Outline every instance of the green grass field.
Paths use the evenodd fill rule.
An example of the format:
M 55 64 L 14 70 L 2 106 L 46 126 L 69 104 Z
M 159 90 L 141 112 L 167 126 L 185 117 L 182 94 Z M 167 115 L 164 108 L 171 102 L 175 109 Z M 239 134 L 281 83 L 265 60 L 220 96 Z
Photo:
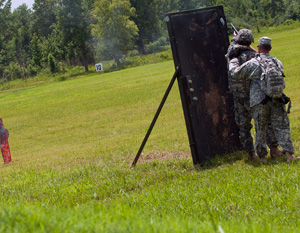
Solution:
M 214 159 L 202 168 L 195 168 L 192 162 L 178 88 L 174 86 L 148 141 L 138 164 L 134 169 L 129 169 L 174 72 L 173 60 L 109 73 L 83 76 L 60 82 L 24 85 L 20 88 L 4 90 L 0 92 L 0 110 L 5 126 L 10 132 L 9 142 L 14 163 L 0 167 L 0 232 L 179 232 L 300 232 L 300 163 L 286 163 L 284 159 L 275 161 L 270 160 L 264 165 L 247 163 L 246 154 L 239 152 Z M 287 79 L 286 94 L 292 98 L 293 106 L 290 116 L 292 135 L 297 156 L 300 156 L 300 113 L 299 80 L 300 28 L 284 31 L 268 31 L 268 34 L 256 34 L 255 41 L 263 35 L 273 38 L 273 47 L 272 54 L 283 62 Z

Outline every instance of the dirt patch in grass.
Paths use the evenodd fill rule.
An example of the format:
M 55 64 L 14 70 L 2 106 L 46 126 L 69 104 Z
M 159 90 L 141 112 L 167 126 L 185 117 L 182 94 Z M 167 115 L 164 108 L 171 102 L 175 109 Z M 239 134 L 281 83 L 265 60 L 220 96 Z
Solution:
M 160 152 L 156 152 L 152 153 L 142 154 L 139 159 L 138 163 L 143 163 L 155 160 L 160 160 L 158 161 L 166 160 L 179 159 L 183 158 L 188 159 L 192 159 L 190 152 L 177 152 L 173 153 L 169 152 L 165 152 L 159 153 Z

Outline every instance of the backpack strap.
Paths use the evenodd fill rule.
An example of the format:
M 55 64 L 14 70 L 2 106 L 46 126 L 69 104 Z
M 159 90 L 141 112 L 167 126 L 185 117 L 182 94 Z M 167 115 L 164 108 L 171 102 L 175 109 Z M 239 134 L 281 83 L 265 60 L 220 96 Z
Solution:
M 257 61 L 259 65 L 256 67 L 250 75 L 249 78 L 251 78 L 256 71 L 261 65 L 261 63 L 258 58 L 259 56 L 260 60 L 262 60 L 259 55 L 258 53 L 255 58 Z
M 272 60 L 278 68 L 279 68 L 281 72 L 283 77 L 285 77 L 284 71 L 283 70 L 279 65 L 277 61 L 277 58 L 276 57 L 272 57 Z
M 291 113 L 290 112 L 290 108 L 291 110 L 292 104 L 290 100 L 289 102 L 288 109 L 287 110 L 287 114 Z

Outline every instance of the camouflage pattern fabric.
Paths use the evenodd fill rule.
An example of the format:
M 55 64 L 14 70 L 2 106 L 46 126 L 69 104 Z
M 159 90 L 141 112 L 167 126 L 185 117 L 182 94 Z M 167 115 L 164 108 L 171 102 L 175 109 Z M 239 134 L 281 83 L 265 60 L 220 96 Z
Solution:
M 245 77 L 251 79 L 250 92 L 250 105 L 255 123 L 256 138 L 255 143 L 257 152 L 260 157 L 264 157 L 267 153 L 266 142 L 266 133 L 269 121 L 273 128 L 275 136 L 283 150 L 292 153 L 294 153 L 293 145 L 291 140 L 289 124 L 288 118 L 285 110 L 285 106 L 276 101 L 272 102 L 273 101 L 268 100 L 266 104 L 261 104 L 266 97 L 265 93 L 261 89 L 261 80 L 260 80 L 262 72 L 258 59 L 254 58 L 240 66 L 237 58 L 230 60 L 229 71 L 230 75 L 236 78 L 244 79 Z M 271 58 L 270 54 L 259 54 L 262 58 L 266 57 Z M 278 60 L 277 61 L 282 67 L 282 63 Z
M 272 42 L 271 38 L 267 37 L 261 37 L 258 41 L 258 45 L 267 45 L 271 46 L 271 42 Z
M 239 135 L 240 141 L 245 151 L 249 153 L 249 152 L 254 151 L 253 139 L 251 135 L 251 129 L 253 126 L 251 123 L 252 118 L 250 112 L 249 100 L 250 84 L 250 79 L 236 79 L 228 74 L 229 91 L 233 94 L 234 98 L 234 103 L 235 121 L 239 128 Z M 226 56 L 228 60 L 232 58 L 232 56 L 237 56 L 240 64 L 242 64 L 254 57 L 255 57 L 256 53 L 248 48 L 250 47 L 238 44 L 244 31 L 240 30 L 238 36 L 233 38 L 227 52 Z M 243 36 L 243 39 L 249 39 L 249 44 L 251 44 L 251 39 L 247 33 L 246 36 Z M 249 30 L 251 33 L 252 36 L 252 32 Z M 245 32 L 248 33 L 248 31 Z
M 255 124 L 256 133 L 256 137 L 255 144 L 256 150 L 259 157 L 265 157 L 268 153 L 266 145 L 266 140 L 265 135 L 267 125 L 269 121 L 272 123 L 274 132 L 278 141 L 284 152 L 289 152 L 294 154 L 294 149 L 290 133 L 290 126 L 288 117 L 286 112 L 285 105 L 278 103 L 276 104 L 269 100 L 267 104 L 259 104 L 254 106 L 252 110 L 253 110 L 253 116 Z
M 251 135 L 251 129 L 253 126 L 251 123 L 252 117 L 250 113 L 249 100 L 249 98 L 246 98 L 234 97 L 234 103 L 235 121 L 239 128 L 239 137 L 242 145 L 245 151 L 248 152 L 254 151 L 254 148 L 253 139 Z
M 231 77 L 234 77 L 234 79 L 251 79 L 250 92 L 249 90 L 250 96 L 250 107 L 252 107 L 262 102 L 265 98 L 265 94 L 261 89 L 260 82 L 260 78 L 262 71 L 262 70 L 259 63 L 257 59 L 254 58 L 240 66 L 239 62 L 237 58 L 235 58 L 230 61 L 229 68 L 229 72 Z
M 245 151 L 249 153 L 250 152 L 255 150 L 253 140 L 251 133 L 251 130 L 253 126 L 251 122 L 252 118 L 252 116 L 249 103 L 249 98 L 243 98 L 235 97 L 234 99 L 234 103 L 235 121 L 239 128 L 239 137 L 242 145 Z M 266 137 L 266 142 L 269 147 L 276 146 L 277 148 L 278 144 L 272 125 L 269 122 L 267 126 Z
M 244 79 L 245 77 L 251 79 L 250 92 L 250 107 L 252 107 L 260 103 L 267 97 L 261 88 L 261 75 L 263 71 L 263 70 L 259 61 L 256 57 L 247 62 L 241 65 L 240 65 L 238 60 L 239 59 L 235 58 L 230 61 L 229 68 L 229 74 L 236 79 Z M 282 63 L 276 58 L 271 56 L 268 54 L 259 54 L 260 58 L 263 59 L 272 59 L 276 60 L 276 61 L 280 67 L 282 67 Z
M 231 40 L 231 44 L 228 48 L 226 56 L 228 59 L 228 64 L 233 57 L 238 58 L 239 62 L 239 65 L 241 65 L 252 58 L 256 56 L 256 53 L 248 46 L 253 42 L 254 42 L 252 31 L 248 29 L 241 29 L 235 37 Z M 229 89 L 231 93 L 232 93 L 234 97 L 249 98 L 250 84 L 250 80 L 246 79 L 242 79 L 240 78 L 236 79 L 235 76 L 231 76 L 229 73 L 228 83 L 229 81 Z
M 240 29 L 236 37 L 236 42 L 241 45 L 249 45 L 254 42 L 253 34 L 251 30 L 247 29 Z
M 268 123 L 266 134 L 266 142 L 269 148 L 274 147 L 274 146 L 277 147 L 279 146 L 279 144 L 274 132 L 273 127 L 270 121 Z
M 249 153 L 249 152 L 254 151 L 253 139 L 251 135 L 251 129 L 253 126 L 251 123 L 252 118 L 250 112 L 249 100 L 250 84 L 250 79 L 236 79 L 229 74 L 228 76 L 229 90 L 233 95 L 234 99 L 234 103 L 235 121 L 239 128 L 239 135 L 240 141 L 245 151 Z M 249 50 L 248 46 L 241 46 L 237 44 L 234 39 L 228 49 L 228 54 L 230 57 L 232 53 L 238 54 L 238 58 L 240 63 L 242 64 L 250 59 L 255 56 L 255 52 Z
M 231 75 L 230 72 L 228 76 L 229 88 L 230 92 L 234 95 L 234 103 L 235 121 L 239 128 L 239 137 L 242 145 L 245 151 L 249 153 L 249 152 L 254 151 L 253 139 L 251 134 L 251 130 L 253 126 L 251 122 L 252 118 L 252 115 L 250 111 L 249 95 L 250 91 L 250 84 L 251 80 L 247 78 L 240 77 L 236 77 L 236 75 Z M 256 53 L 247 46 L 241 45 L 237 43 L 242 39 L 246 40 L 250 43 L 254 41 L 251 31 L 247 29 L 243 29 L 239 31 L 238 36 L 233 38 L 227 52 L 226 56 L 229 60 L 233 56 L 237 56 L 237 65 L 241 65 L 255 57 Z M 267 142 L 269 147 L 274 146 L 279 146 L 275 136 L 271 125 L 269 123 L 267 133 Z
M 250 88 L 250 80 L 245 78 L 239 78 L 241 77 L 236 78 L 236 76 L 233 76 L 229 74 L 228 79 L 229 89 L 231 93 L 232 93 L 234 97 L 249 98 Z M 248 61 L 256 56 L 256 53 L 248 48 L 247 46 L 235 45 L 233 45 L 230 49 L 232 50 L 228 52 L 230 57 L 230 53 L 236 53 L 239 64 L 240 65 L 241 65 L 247 61 Z
M 271 59 L 265 58 L 267 59 L 260 59 L 259 61 L 263 71 L 261 78 L 262 82 L 261 83 L 262 90 L 264 91 L 267 96 L 274 98 L 281 98 L 282 94 L 283 94 L 283 90 L 285 87 L 285 83 L 284 78 L 285 76 L 282 68 L 282 64 L 280 64 L 276 63 L 277 59 Z M 257 57 L 260 58 L 262 57 Z

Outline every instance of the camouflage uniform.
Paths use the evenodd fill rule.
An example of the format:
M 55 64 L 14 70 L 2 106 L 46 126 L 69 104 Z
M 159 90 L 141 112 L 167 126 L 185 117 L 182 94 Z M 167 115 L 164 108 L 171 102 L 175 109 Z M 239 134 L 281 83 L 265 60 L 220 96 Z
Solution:
M 269 121 L 272 124 L 275 135 L 278 141 L 284 152 L 294 153 L 294 149 L 290 133 L 289 121 L 285 107 L 285 105 L 275 100 L 269 100 L 265 101 L 266 97 L 265 93 L 261 89 L 261 82 L 260 78 L 263 71 L 257 58 L 254 58 L 240 66 L 238 59 L 235 58 L 230 61 L 229 67 L 229 71 L 230 75 L 238 79 L 244 79 L 245 77 L 251 79 L 250 94 L 250 105 L 255 123 L 256 138 L 255 143 L 256 150 L 259 157 L 265 157 L 268 153 L 266 145 L 266 133 Z M 271 40 L 269 38 L 263 37 L 259 43 L 271 43 Z M 261 54 L 257 55 L 263 59 L 266 58 L 271 58 L 270 54 Z M 278 61 L 277 62 L 282 69 L 282 63 L 274 57 L 272 57 Z
M 233 94 L 234 103 L 235 121 L 239 128 L 239 135 L 241 143 L 243 147 L 248 153 L 255 150 L 254 148 L 253 139 L 251 135 L 251 128 L 254 126 L 251 124 L 252 116 L 250 109 L 250 99 L 249 95 L 250 91 L 250 79 L 244 78 L 237 78 L 229 73 L 229 80 L 228 78 L 230 92 Z M 254 42 L 253 36 L 251 30 L 245 29 L 241 29 L 236 37 L 233 38 L 229 47 L 226 55 L 228 59 L 235 57 L 238 59 L 239 66 L 243 64 L 256 56 L 256 53 L 247 46 Z M 269 124 L 267 132 L 267 138 L 269 147 L 278 145 L 277 141 L 274 134 L 271 126 Z

